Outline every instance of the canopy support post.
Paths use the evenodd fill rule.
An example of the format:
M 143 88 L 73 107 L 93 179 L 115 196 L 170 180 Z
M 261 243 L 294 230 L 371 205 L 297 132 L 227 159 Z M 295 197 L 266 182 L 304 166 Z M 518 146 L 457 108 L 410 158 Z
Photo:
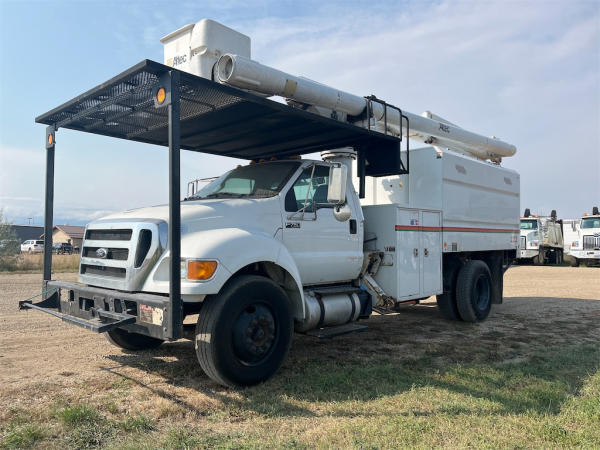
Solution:
M 46 128 L 46 138 L 45 142 L 46 154 L 45 198 L 44 229 L 44 242 L 43 265 L 43 278 L 44 284 L 52 279 L 51 273 L 52 263 L 52 248 L 53 242 L 52 238 L 53 228 L 53 214 L 54 192 L 54 174 L 55 152 L 55 134 L 56 130 L 55 126 L 51 125 Z
M 181 233 L 180 196 L 180 106 L 179 87 L 180 75 L 178 71 L 170 71 L 168 76 L 169 83 L 168 90 L 170 94 L 168 110 L 169 172 L 169 218 L 168 239 L 170 247 L 170 264 L 169 268 L 170 280 L 169 291 L 172 309 L 170 313 L 172 334 L 171 338 L 176 339 L 181 337 L 183 320 L 183 303 L 181 297 Z

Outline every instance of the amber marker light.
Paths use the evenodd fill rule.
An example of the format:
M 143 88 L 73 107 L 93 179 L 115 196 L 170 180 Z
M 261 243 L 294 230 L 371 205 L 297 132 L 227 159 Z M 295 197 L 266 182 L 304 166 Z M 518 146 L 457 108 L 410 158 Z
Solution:
M 156 94 L 156 99 L 159 104 L 162 104 L 165 100 L 166 96 L 166 92 L 165 89 L 161 87 L 162 88 L 159 88 Z
M 205 261 L 190 260 L 188 263 L 187 278 L 190 280 L 197 280 L 201 281 L 210 279 L 216 271 L 217 267 L 217 262 L 208 260 L 209 261 Z
M 53 143 L 53 136 L 54 135 L 50 134 L 48 136 L 48 145 L 52 145 Z

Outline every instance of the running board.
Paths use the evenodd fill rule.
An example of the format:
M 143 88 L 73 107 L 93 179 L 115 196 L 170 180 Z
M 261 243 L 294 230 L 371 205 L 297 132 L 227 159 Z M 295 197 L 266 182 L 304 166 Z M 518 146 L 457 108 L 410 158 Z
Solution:
M 321 328 L 308 331 L 304 334 L 311 336 L 316 337 L 320 339 L 330 339 L 339 336 L 355 332 L 364 332 L 369 328 L 365 325 L 353 323 L 343 325 L 331 327 Z

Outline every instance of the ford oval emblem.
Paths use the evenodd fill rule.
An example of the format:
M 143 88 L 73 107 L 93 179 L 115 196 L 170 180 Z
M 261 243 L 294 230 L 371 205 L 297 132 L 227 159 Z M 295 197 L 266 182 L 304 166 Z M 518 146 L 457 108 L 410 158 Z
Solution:
M 108 250 L 105 248 L 98 248 L 95 253 L 96 253 L 96 257 L 103 259 L 105 259 L 108 255 Z

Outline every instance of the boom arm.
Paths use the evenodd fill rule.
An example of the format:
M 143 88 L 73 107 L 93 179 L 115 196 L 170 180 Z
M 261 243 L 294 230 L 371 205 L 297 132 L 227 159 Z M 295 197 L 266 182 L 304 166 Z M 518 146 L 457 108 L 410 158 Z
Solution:
M 468 131 L 429 113 L 425 113 L 426 117 L 403 111 L 401 113 L 409 119 L 408 130 L 405 121 L 401 122 L 399 110 L 389 107 L 374 101 L 369 103 L 371 119 L 364 116 L 368 100 L 362 97 L 339 90 L 302 77 L 295 76 L 261 64 L 243 56 L 232 54 L 223 54 L 215 65 L 215 80 L 223 84 L 253 91 L 266 95 L 277 95 L 293 101 L 345 113 L 350 116 L 366 118 L 364 119 L 355 119 L 354 124 L 366 127 L 367 120 L 374 121 L 384 130 L 384 115 L 388 131 L 397 135 L 401 133 L 409 138 L 470 154 L 481 159 L 499 160 L 503 157 L 508 157 L 516 154 L 516 147 L 493 137 L 487 137 Z

